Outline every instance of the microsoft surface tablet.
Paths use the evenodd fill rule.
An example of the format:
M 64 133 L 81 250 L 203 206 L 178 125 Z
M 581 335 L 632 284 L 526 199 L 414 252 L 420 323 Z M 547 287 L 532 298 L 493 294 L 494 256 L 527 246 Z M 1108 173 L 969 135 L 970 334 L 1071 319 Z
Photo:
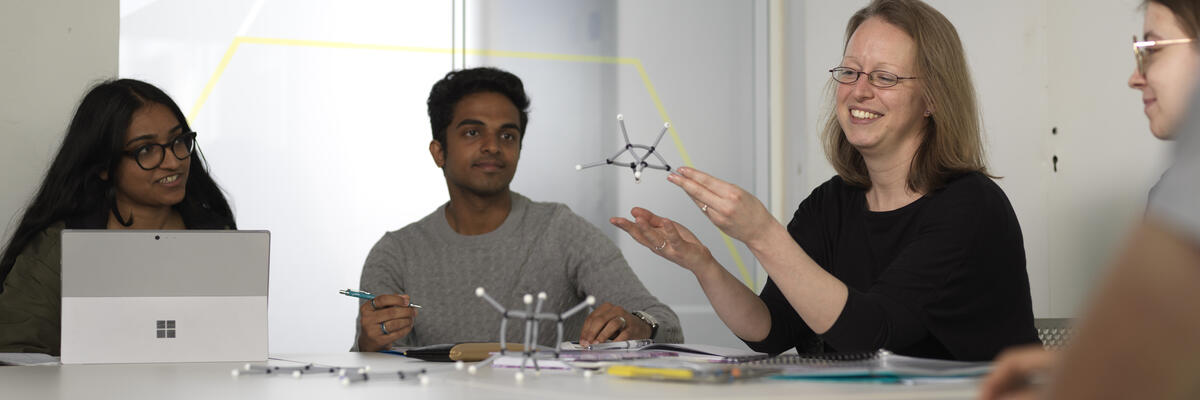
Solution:
M 267 231 L 175 230 L 168 231 L 64 230 L 62 236 L 62 270 L 61 359 L 64 364 L 105 363 L 259 361 L 267 359 L 267 302 L 270 235 Z

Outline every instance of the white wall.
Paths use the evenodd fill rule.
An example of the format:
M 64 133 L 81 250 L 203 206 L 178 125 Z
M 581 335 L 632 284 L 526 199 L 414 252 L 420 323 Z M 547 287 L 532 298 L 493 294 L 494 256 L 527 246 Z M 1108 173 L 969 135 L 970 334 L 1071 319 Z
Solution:
M 1140 95 L 1124 85 L 1133 65 L 1129 36 L 1141 31 L 1141 15 L 1134 0 L 1100 2 L 1084 0 L 990 2 L 934 0 L 928 2 L 948 17 L 956 26 L 963 41 L 980 102 L 991 172 L 1004 177 L 998 182 L 1010 198 L 1023 229 L 1035 314 L 1039 317 L 1073 317 L 1128 225 L 1142 212 L 1147 191 L 1162 171 L 1165 145 L 1152 138 L 1141 110 Z M 787 202 L 794 208 L 813 188 L 833 175 L 818 140 L 821 115 L 829 103 L 823 92 L 831 78 L 826 71 L 840 61 L 845 23 L 854 12 L 869 2 L 865 1 L 791 3 L 788 39 L 795 41 L 791 48 L 805 52 L 791 72 L 803 76 L 803 85 L 789 82 L 790 131 L 798 132 L 789 143 Z M 1057 173 L 1051 160 L 1058 155 Z
M 755 180 L 765 176 L 766 159 L 754 153 L 766 138 L 765 127 L 755 110 L 765 106 L 765 94 L 755 87 L 756 74 L 766 73 L 756 57 L 755 42 L 755 24 L 755 2 L 712 0 L 603 1 L 565 2 L 557 0 L 485 0 L 467 2 L 467 48 L 573 55 L 620 57 L 638 59 L 694 166 L 764 196 L 766 192 Z M 735 276 L 742 276 L 718 231 L 678 188 L 666 181 L 664 172 L 648 169 L 641 184 L 634 183 L 630 170 L 605 166 L 576 172 L 573 165 L 601 160 L 615 153 L 623 145 L 614 116 L 623 113 L 633 143 L 651 144 L 664 121 L 643 78 L 634 65 L 487 56 L 467 57 L 467 66 L 495 65 L 521 75 L 532 100 L 530 124 L 513 188 L 536 200 L 563 202 L 613 238 L 647 288 L 679 314 L 687 341 L 737 347 L 745 346 L 719 321 L 691 273 L 656 255 L 607 223 L 610 216 L 627 216 L 633 206 L 644 207 L 689 226 Z M 673 167 L 683 166 L 683 156 L 669 135 L 657 147 Z M 750 275 L 760 282 L 766 277 L 755 277 L 756 265 L 748 250 L 738 242 L 735 247 Z
M 1050 179 L 1050 225 L 1047 234 L 1050 245 L 1048 281 L 1051 317 L 1075 315 L 1119 247 L 1130 226 L 1143 216 L 1148 192 L 1161 175 L 1168 161 L 1169 143 L 1155 139 L 1150 132 L 1139 92 L 1128 88 L 1127 80 L 1134 69 L 1131 35 L 1142 35 L 1143 14 L 1138 9 L 1139 0 L 1099 2 L 1079 0 L 1070 2 L 1051 2 L 1048 8 L 1049 55 L 1047 59 L 1050 97 L 1048 112 L 1050 126 L 1057 127 L 1057 135 L 1046 135 L 1050 149 L 1059 157 L 1058 172 Z M 1080 9 L 1088 9 L 1088 14 L 1079 13 Z
M 6 0 L 0 4 L 0 61 L 0 133 L 0 172 L 0 226 L 4 226 L 2 243 L 6 243 L 23 209 L 37 188 L 65 133 L 75 107 L 89 86 L 101 80 L 115 76 L 117 69 L 117 0 L 91 1 L 87 0 L 28 1 Z
M 266 229 L 272 231 L 269 317 L 270 351 L 283 353 L 346 351 L 353 343 L 358 301 L 336 294 L 337 289 L 357 288 L 365 256 L 383 233 L 400 228 L 425 216 L 448 198 L 444 181 L 427 151 L 431 137 L 424 103 L 431 85 L 451 68 L 450 53 L 366 47 L 360 45 L 386 45 L 449 49 L 451 14 L 449 2 L 379 0 L 327 1 L 158 0 L 122 4 L 121 75 L 145 79 L 163 87 L 187 113 L 203 105 L 190 121 L 214 177 L 228 195 L 240 229 Z M 238 37 L 266 38 L 271 41 L 233 45 Z M 212 82 L 213 91 L 206 99 L 202 90 Z M 235 49 L 222 69 L 221 61 Z M 294 43 L 281 40 L 315 41 Z
M 766 179 L 768 160 L 759 153 L 768 137 L 765 114 L 768 93 L 756 84 L 766 73 L 762 48 L 754 41 L 767 31 L 755 14 L 764 10 L 750 1 L 705 0 L 643 1 L 620 2 L 618 39 L 620 54 L 641 59 L 695 167 L 743 188 L 763 199 L 767 199 Z M 679 314 L 688 342 L 745 347 L 716 316 L 692 274 L 660 257 L 622 233 L 618 243 L 647 286 Z M 614 208 L 617 215 L 627 216 L 632 206 L 644 207 L 688 227 L 710 250 L 716 259 L 739 280 L 744 279 L 734 257 L 741 260 L 755 287 L 766 281 L 750 251 L 741 242 L 733 241 L 733 248 L 727 247 L 720 232 L 682 191 L 658 175 L 658 181 L 635 185 L 627 178 L 619 182 L 620 199 Z M 639 132 L 652 132 L 654 117 L 653 106 L 639 77 L 629 73 L 620 81 L 618 104 Z M 665 138 L 661 147 L 672 148 Z M 676 161 L 680 156 L 668 150 Z

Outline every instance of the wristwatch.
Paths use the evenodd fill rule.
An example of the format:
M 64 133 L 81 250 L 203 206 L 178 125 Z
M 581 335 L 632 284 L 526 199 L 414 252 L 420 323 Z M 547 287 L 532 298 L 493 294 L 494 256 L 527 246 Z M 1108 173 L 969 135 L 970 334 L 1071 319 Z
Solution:
M 632 314 L 640 319 L 644 322 L 651 327 L 651 331 L 650 338 L 652 339 L 656 336 L 659 325 L 657 320 L 651 315 L 643 311 L 633 311 Z

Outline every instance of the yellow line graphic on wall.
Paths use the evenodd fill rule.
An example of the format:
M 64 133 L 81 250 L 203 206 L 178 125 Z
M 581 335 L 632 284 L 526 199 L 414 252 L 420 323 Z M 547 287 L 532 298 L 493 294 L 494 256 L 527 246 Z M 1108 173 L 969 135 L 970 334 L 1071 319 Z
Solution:
M 246 44 L 366 50 L 445 54 L 452 54 L 454 50 L 447 48 L 437 48 L 325 41 L 237 36 L 233 41 L 224 54 L 217 67 L 203 89 L 187 116 L 189 123 L 194 122 L 241 45 Z M 509 51 L 482 49 L 467 49 L 463 51 L 468 55 L 517 58 L 556 61 L 631 65 L 636 69 L 660 116 L 665 121 L 671 121 L 645 69 L 639 59 L 633 58 Z M 732 239 L 723 233 L 719 232 L 734 261 L 745 284 L 753 290 L 754 281 L 746 267 Z M 673 123 L 668 130 L 684 164 L 690 167 L 694 166 Z

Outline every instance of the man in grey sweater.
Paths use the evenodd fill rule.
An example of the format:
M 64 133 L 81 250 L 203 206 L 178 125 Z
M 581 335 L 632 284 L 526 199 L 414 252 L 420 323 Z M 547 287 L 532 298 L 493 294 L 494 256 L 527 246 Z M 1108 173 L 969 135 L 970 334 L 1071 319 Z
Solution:
M 509 189 L 519 158 L 530 106 L 519 77 L 494 68 L 478 68 L 451 72 L 434 85 L 427 103 L 433 135 L 429 152 L 445 177 L 451 200 L 420 221 L 384 235 L 367 256 L 359 287 L 380 296 L 360 304 L 355 351 L 376 351 L 395 346 L 419 346 L 444 343 L 497 341 L 502 315 L 474 294 L 475 288 L 481 287 L 508 309 L 524 309 L 523 294 L 547 293 L 542 312 L 559 313 L 593 295 L 601 304 L 585 317 L 582 312 L 565 321 L 564 339 L 579 339 L 582 344 L 616 340 L 652 338 L 659 342 L 683 342 L 683 336 L 676 314 L 650 294 L 637 278 L 615 245 L 594 226 L 561 204 L 535 202 Z M 539 332 L 540 344 L 552 346 L 556 333 L 555 324 L 543 323 Z M 506 337 L 518 343 L 523 336 L 524 323 L 509 323 Z M 408 307 L 410 299 L 424 307 L 420 309 Z

